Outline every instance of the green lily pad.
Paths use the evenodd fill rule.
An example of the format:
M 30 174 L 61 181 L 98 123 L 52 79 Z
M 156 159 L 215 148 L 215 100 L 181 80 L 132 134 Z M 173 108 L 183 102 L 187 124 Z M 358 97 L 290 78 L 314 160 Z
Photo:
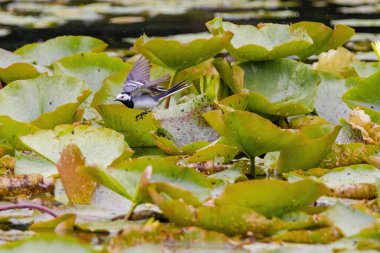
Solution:
M 177 71 L 185 69 L 189 67 L 194 66 L 209 59 L 222 51 L 222 50 L 232 37 L 232 33 L 224 33 L 208 39 L 196 39 L 188 43 L 184 43 L 174 40 L 168 40 L 160 38 L 153 39 L 149 39 L 146 35 L 142 35 L 134 44 L 134 49 L 143 55 L 152 62 L 164 67 Z
M 353 62 L 353 67 L 360 77 L 368 77 L 377 72 L 380 71 L 380 62 L 363 62 L 358 60 Z
M 315 244 L 326 244 L 337 240 L 342 237 L 340 234 L 338 229 L 334 227 L 324 227 L 326 228 L 321 228 L 310 230 L 306 230 L 286 231 L 282 233 L 277 234 L 271 238 L 276 241 L 282 241 L 294 243 Z M 279 250 L 274 252 L 301 252 L 305 252 L 331 252 L 326 249 L 320 247 L 314 249 L 316 251 L 310 251 L 314 248 L 306 248 L 306 251 L 303 247 L 301 248 L 295 248 L 294 251 L 291 251 L 291 249 L 286 249 L 283 251 Z
M 317 89 L 320 79 L 316 73 L 309 69 L 308 65 L 289 59 L 278 59 L 278 60 L 258 62 L 247 62 L 240 65 L 244 71 L 244 88 L 249 89 L 248 110 L 259 113 L 285 117 L 286 116 L 304 114 L 313 111 L 314 107 L 314 102 Z
M 68 123 L 74 122 L 79 105 L 89 94 L 89 92 L 81 81 L 75 78 L 67 76 L 52 76 L 42 75 L 35 79 L 15 81 L 9 84 L 4 88 L 0 90 L 0 114 L 8 116 L 17 121 L 25 122 L 29 122 L 41 128 L 52 128 L 58 125 Z
M 104 50 L 107 46 L 107 44 L 100 40 L 95 38 L 84 36 L 63 36 L 48 40 L 42 43 L 34 43 L 26 45 L 22 47 L 15 51 L 15 53 L 20 55 L 37 63 L 41 65 L 49 66 L 56 61 L 66 56 L 67 56 L 79 53 L 90 52 L 100 52 Z
M 371 165 L 365 164 L 357 164 L 348 166 L 340 167 L 333 169 L 329 172 L 320 177 L 319 180 L 331 189 L 333 195 L 345 198 L 349 198 L 362 199 L 364 198 L 369 199 L 376 197 L 376 178 L 380 177 L 380 170 L 375 167 Z
M 200 149 L 187 159 L 188 162 L 192 163 L 208 161 L 213 161 L 218 158 L 222 158 L 223 163 L 229 163 L 235 156 L 238 152 L 238 149 L 235 147 L 223 144 L 214 144 L 214 143 Z
M 227 51 L 232 55 L 234 59 L 241 62 L 246 61 L 258 61 L 281 58 L 297 54 L 308 47 L 313 44 L 313 41 L 307 33 L 305 29 L 301 28 L 293 28 L 292 26 L 276 24 L 265 24 L 260 28 L 250 25 L 238 25 L 228 22 L 223 22 L 221 18 L 218 17 L 206 23 L 206 25 L 210 32 L 215 35 L 228 31 L 233 33 L 234 35 L 231 41 L 226 46 Z
M 297 29 L 301 28 L 307 31 L 307 32 L 312 39 L 313 40 L 313 44 L 305 49 L 297 53 L 301 60 L 305 59 L 312 55 L 316 55 L 322 52 L 327 51 L 330 49 L 334 49 L 346 43 L 355 33 L 354 29 L 344 25 L 338 24 L 332 29 L 322 23 L 302 21 L 291 25 L 292 28 Z
M 280 156 L 276 168 L 276 173 L 283 173 L 298 169 L 305 170 L 317 167 L 323 159 L 330 151 L 341 128 L 341 126 L 329 124 L 318 124 L 314 125 L 311 125 L 301 128 L 299 137 L 288 146 L 281 150 Z
M 208 179 L 200 173 L 188 168 L 180 168 L 171 161 L 164 158 L 156 158 L 142 157 L 118 164 L 115 169 L 103 170 L 101 168 L 93 169 L 86 169 L 82 170 L 94 180 L 105 186 L 137 203 L 147 202 L 151 202 L 146 187 L 141 187 L 142 180 L 149 180 L 149 183 L 158 185 L 157 187 L 176 189 L 171 192 L 173 194 L 180 193 L 187 190 L 190 193 L 186 199 L 191 199 L 193 203 L 199 205 L 210 196 L 211 185 Z M 151 172 L 145 170 L 151 165 Z M 149 179 L 143 179 L 146 175 Z
M 19 138 L 21 136 L 34 133 L 38 131 L 39 129 L 38 127 L 32 124 L 23 122 L 17 121 L 13 119 L 8 116 L 0 116 L 0 136 L 3 142 L 10 144 L 11 146 L 15 148 L 20 149 L 24 148 L 24 147 L 20 141 Z
M 123 71 L 127 71 L 131 69 L 131 64 L 123 62 L 120 58 L 117 58 L 109 56 L 105 53 L 80 53 L 63 58 L 53 64 L 53 68 L 55 73 L 64 74 L 72 76 L 84 81 L 90 89 L 94 92 L 98 91 L 101 87 L 104 79 L 114 73 Z
M 245 110 L 247 106 L 248 102 L 248 94 L 243 93 L 239 93 L 239 94 L 232 95 L 228 97 L 225 98 L 219 102 L 219 105 L 224 105 L 232 108 L 236 110 Z
M 167 218 L 179 226 L 195 226 L 224 233 L 228 235 L 240 235 L 252 232 L 262 234 L 269 230 L 271 223 L 268 219 L 249 208 L 242 206 L 235 206 L 231 205 L 223 206 L 203 206 L 195 207 L 184 202 L 179 199 L 166 199 L 163 195 L 163 193 L 156 191 L 153 187 L 149 187 L 149 192 L 155 204 L 159 206 L 162 211 Z
M 291 183 L 280 180 L 253 180 L 241 182 L 232 185 L 228 185 L 220 196 L 215 199 L 215 205 L 222 207 L 229 206 L 235 206 L 248 207 L 268 217 L 277 216 L 305 207 L 313 202 L 321 196 L 327 194 L 328 189 L 322 184 L 310 179 L 306 179 L 295 183 Z
M 163 128 L 168 135 L 169 138 L 173 140 L 178 147 L 180 147 L 198 141 L 213 141 L 220 137 L 206 122 L 202 117 L 202 113 L 213 110 L 213 104 L 208 99 L 201 95 L 184 103 L 173 106 L 165 110 L 155 109 L 153 112 L 153 116 L 158 122 L 161 128 Z
M 56 168 L 55 164 L 44 158 L 36 154 L 32 153 L 25 153 L 20 151 L 16 151 L 15 156 L 16 161 L 15 162 L 15 172 L 14 170 L 15 175 L 24 174 L 29 174 L 36 173 L 42 175 L 43 177 L 47 177 L 52 176 L 58 174 L 57 168 Z
M 227 59 L 220 58 L 216 58 L 212 63 L 218 72 L 222 79 L 225 84 L 230 88 L 233 93 L 237 93 L 240 92 L 243 87 L 244 73 L 244 72 L 238 65 L 234 64 L 230 64 Z
M 6 244 L 0 246 L 0 252 L 5 252 L 9 253 L 14 252 L 20 253 L 39 252 L 51 252 L 62 253 L 66 252 L 79 253 L 95 253 L 96 251 L 90 247 L 81 244 L 76 240 L 71 237 L 55 236 L 49 235 L 51 236 L 35 236 L 31 238 L 24 240 Z
M 321 79 L 321 83 L 319 84 L 315 99 L 315 109 L 319 116 L 334 124 L 340 124 L 339 119 L 343 117 L 343 118 L 347 119 L 348 115 L 351 110 L 342 100 L 343 94 L 350 88 L 351 84 L 344 79 L 338 78 L 330 74 L 324 73 L 325 74 L 320 74 Z
M 29 79 L 37 77 L 42 72 L 46 72 L 48 69 L 43 69 L 39 66 L 34 65 L 27 61 L 22 57 L 18 55 L 0 48 L 0 79 L 6 83 L 9 83 L 16 80 Z
M 354 108 L 360 106 L 361 106 L 378 111 L 380 111 L 380 99 L 379 101 L 380 93 L 380 89 L 378 89 L 378 84 L 380 81 L 380 72 L 376 72 L 376 73 L 372 75 L 367 78 L 361 79 L 357 79 L 357 84 L 353 87 L 346 91 L 342 97 L 342 99 L 350 108 Z
M 359 233 L 362 230 L 372 225 L 375 220 L 375 218 L 368 214 L 353 207 L 342 204 L 338 202 L 337 204 L 329 208 L 326 212 L 327 217 L 333 221 L 334 226 L 339 228 L 342 233 L 346 236 L 352 236 Z
M 256 114 L 244 111 L 236 111 L 223 113 L 216 110 L 202 114 L 209 124 L 222 136 L 235 145 L 252 159 L 257 156 L 267 153 L 267 152 L 279 150 L 297 138 L 297 135 L 289 130 L 280 129 L 268 120 Z
M 124 136 L 110 129 L 84 125 L 75 126 L 71 125 L 61 125 L 51 130 L 41 130 L 33 134 L 24 136 L 20 138 L 24 145 L 46 158 L 52 162 L 57 163 L 60 157 L 60 154 L 64 148 L 69 144 L 76 144 L 80 149 L 86 159 L 86 164 L 95 164 L 106 167 L 115 162 L 130 157 L 133 151 L 132 151 L 124 140 Z

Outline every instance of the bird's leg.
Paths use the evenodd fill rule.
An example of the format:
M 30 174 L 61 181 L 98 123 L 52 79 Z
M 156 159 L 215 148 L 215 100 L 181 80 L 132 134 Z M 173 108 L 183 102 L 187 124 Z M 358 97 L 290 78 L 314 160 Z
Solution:
M 148 114 L 150 111 L 151 113 L 151 109 L 146 109 L 148 110 L 145 110 L 141 113 L 137 115 L 136 116 L 136 120 L 137 122 L 140 118 L 142 120 L 144 116 Z

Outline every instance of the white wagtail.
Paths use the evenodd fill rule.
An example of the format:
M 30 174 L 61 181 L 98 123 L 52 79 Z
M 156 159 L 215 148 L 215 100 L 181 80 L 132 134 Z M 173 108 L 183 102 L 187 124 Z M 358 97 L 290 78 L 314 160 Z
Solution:
M 158 85 L 168 80 L 169 76 L 167 75 L 158 79 L 154 81 L 149 81 L 150 75 L 150 64 L 145 58 L 141 57 L 135 64 L 132 68 L 123 84 L 123 92 L 120 93 L 114 101 L 119 101 L 129 108 L 140 109 L 144 109 L 144 112 L 136 116 L 136 119 L 143 118 L 151 109 L 155 107 L 164 99 L 169 96 L 173 95 L 173 94 L 189 87 L 190 85 L 185 81 L 178 83 L 172 87 L 166 90 Z

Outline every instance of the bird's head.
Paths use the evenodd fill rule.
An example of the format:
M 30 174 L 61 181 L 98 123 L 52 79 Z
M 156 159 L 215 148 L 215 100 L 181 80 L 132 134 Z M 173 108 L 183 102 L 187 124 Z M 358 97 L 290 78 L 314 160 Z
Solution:
M 127 92 L 123 92 L 119 94 L 118 94 L 116 99 L 115 100 L 115 101 L 126 102 L 131 100 L 131 94 Z

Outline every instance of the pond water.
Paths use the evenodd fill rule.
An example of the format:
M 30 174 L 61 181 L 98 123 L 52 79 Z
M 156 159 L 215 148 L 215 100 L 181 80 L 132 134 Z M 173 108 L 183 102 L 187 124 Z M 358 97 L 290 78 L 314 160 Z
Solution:
M 150 36 L 165 36 L 174 34 L 195 33 L 206 31 L 205 22 L 217 16 L 222 16 L 224 20 L 229 20 L 236 23 L 255 24 L 262 22 L 291 23 L 303 20 L 322 22 L 328 25 L 346 24 L 355 28 L 357 34 L 347 46 L 352 50 L 365 52 L 371 50 L 369 41 L 375 39 L 380 31 L 380 3 L 376 0 L 289 0 L 285 1 L 273 0 L 257 0 L 253 1 L 243 0 L 182 0 L 110 0 L 88 1 L 50 0 L 28 1 L 0 1 L 0 48 L 13 50 L 25 44 L 41 40 L 45 40 L 61 35 L 87 35 L 99 38 L 107 42 L 111 48 L 126 48 L 130 46 L 128 38 L 135 38 L 144 33 Z M 361 59 L 371 60 L 374 56 L 370 54 L 362 54 Z

